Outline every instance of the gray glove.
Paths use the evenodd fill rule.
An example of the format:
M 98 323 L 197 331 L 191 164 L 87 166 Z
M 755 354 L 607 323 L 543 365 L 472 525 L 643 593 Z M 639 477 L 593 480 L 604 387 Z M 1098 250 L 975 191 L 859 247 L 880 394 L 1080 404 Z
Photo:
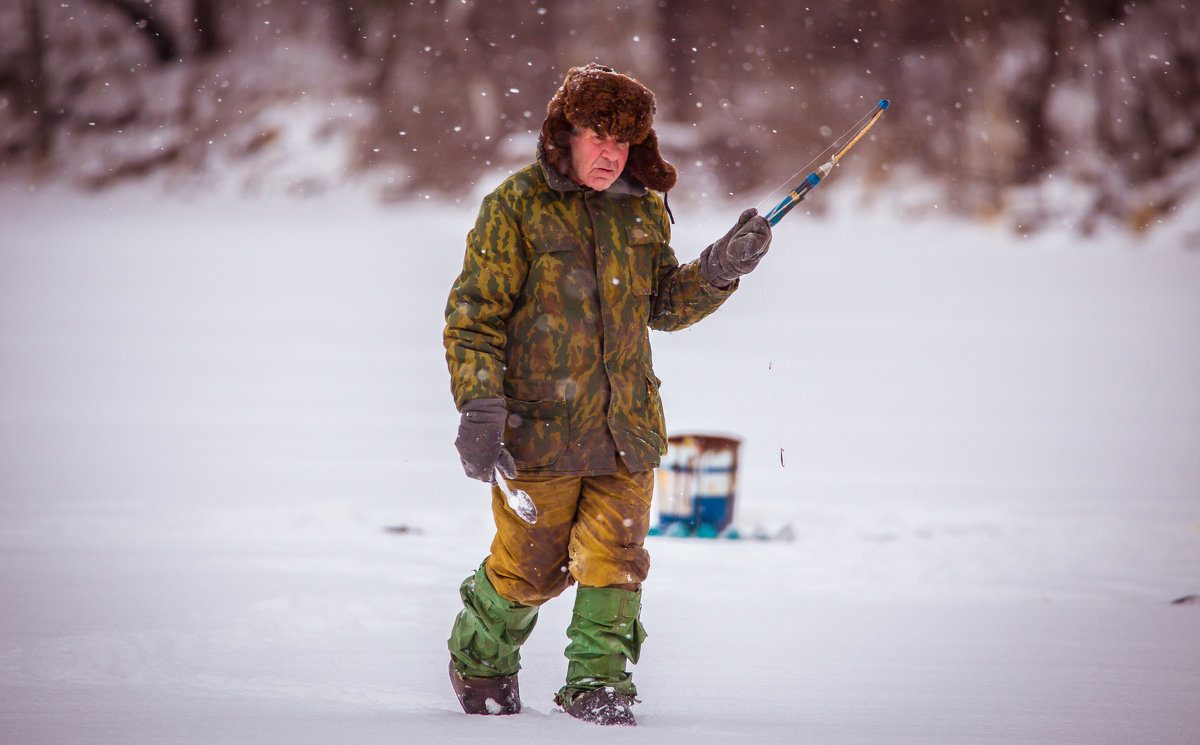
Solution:
M 498 467 L 507 478 L 515 478 L 517 474 L 514 459 L 504 447 L 502 440 L 507 417 L 505 399 L 498 397 L 477 399 L 468 402 L 463 406 L 455 445 L 465 472 L 468 477 L 489 483 L 495 484 L 494 470 Z
M 769 223 L 757 213 L 757 209 L 751 208 L 742 213 L 734 227 L 723 237 L 705 249 L 700 256 L 700 274 L 713 286 L 720 289 L 726 288 L 737 278 L 750 272 L 767 252 L 771 239 L 771 229 Z

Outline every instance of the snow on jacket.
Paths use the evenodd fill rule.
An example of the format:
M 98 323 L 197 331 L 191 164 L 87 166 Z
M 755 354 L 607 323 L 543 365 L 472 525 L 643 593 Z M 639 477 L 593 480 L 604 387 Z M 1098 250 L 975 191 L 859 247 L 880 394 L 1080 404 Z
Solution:
M 444 340 L 454 399 L 458 408 L 477 398 L 505 396 L 509 415 L 504 440 L 520 471 L 580 475 L 612 474 L 618 470 L 618 455 L 631 472 L 654 468 L 666 450 L 666 434 L 658 381 L 652 367 L 648 328 L 669 331 L 685 328 L 716 310 L 738 285 L 720 291 L 701 278 L 697 261 L 680 267 L 669 242 L 670 230 L 664 203 L 659 196 L 624 176 L 603 193 L 583 187 L 542 165 L 543 160 L 514 174 L 484 199 L 475 225 L 468 235 L 464 266 L 448 297 Z

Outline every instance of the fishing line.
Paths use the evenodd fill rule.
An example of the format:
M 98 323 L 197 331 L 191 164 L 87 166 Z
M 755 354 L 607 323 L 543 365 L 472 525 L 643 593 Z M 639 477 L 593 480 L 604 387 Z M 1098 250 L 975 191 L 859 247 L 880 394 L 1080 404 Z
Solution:
M 829 160 L 806 176 L 788 195 L 764 216 L 773 227 L 797 204 L 830 173 L 840 160 L 873 126 L 890 104 L 887 99 L 882 99 L 879 103 L 836 138 L 823 150 L 762 199 L 756 206 L 760 207 L 772 200 L 776 194 L 832 151 Z M 768 375 L 770 381 L 775 414 L 776 437 L 780 445 L 780 467 L 786 467 L 776 381 L 773 374 L 774 361 L 771 340 L 774 335 L 770 326 L 770 314 L 765 281 L 760 285 L 765 328 L 767 337 Z M 838 144 L 845 140 L 845 144 Z
M 775 420 L 776 438 L 780 445 L 780 466 L 784 468 L 784 453 L 783 440 L 779 401 L 775 377 L 773 373 L 774 361 L 772 343 L 773 331 L 771 327 L 765 277 L 759 282 L 763 316 L 767 340 L 766 340 L 768 363 L 768 378 L 770 382 L 771 393 Z

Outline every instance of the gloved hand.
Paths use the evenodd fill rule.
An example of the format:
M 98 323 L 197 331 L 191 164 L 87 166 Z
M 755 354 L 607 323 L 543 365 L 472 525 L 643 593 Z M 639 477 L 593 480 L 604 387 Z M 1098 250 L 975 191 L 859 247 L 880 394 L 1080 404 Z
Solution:
M 700 257 L 702 277 L 715 287 L 723 290 L 739 277 L 752 271 L 767 251 L 771 240 L 771 227 L 764 217 L 759 216 L 756 209 L 752 208 L 743 212 L 735 225 L 727 234 L 704 250 Z
M 495 484 L 494 470 L 498 467 L 507 478 L 515 478 L 517 474 L 514 459 L 504 447 L 502 440 L 507 416 L 505 400 L 499 397 L 476 399 L 468 402 L 462 407 L 459 427 L 455 444 L 466 475 L 471 478 Z

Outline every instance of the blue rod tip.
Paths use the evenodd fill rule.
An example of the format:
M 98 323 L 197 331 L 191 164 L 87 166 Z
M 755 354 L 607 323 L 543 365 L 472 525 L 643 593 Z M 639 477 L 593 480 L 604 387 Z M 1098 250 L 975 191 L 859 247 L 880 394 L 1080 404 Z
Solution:
M 886 99 L 881 99 L 878 105 L 882 110 L 886 110 L 890 105 L 890 101 Z

